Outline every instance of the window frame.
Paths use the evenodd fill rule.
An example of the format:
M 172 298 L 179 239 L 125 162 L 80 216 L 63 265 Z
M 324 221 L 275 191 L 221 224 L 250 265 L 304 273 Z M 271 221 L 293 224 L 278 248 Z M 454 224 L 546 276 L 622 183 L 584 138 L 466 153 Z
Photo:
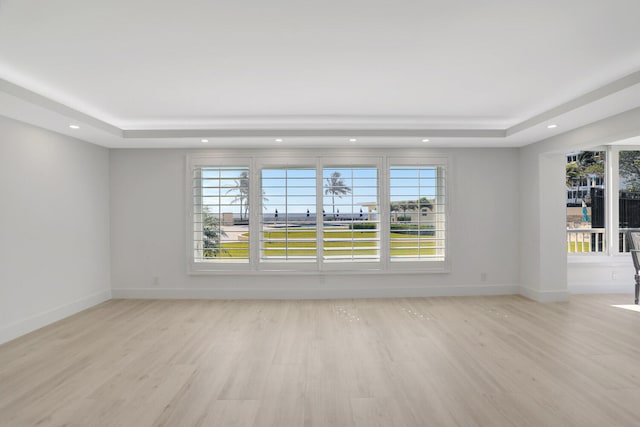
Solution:
M 366 154 L 338 153 L 334 155 L 313 153 L 309 155 L 303 150 L 295 150 L 280 155 L 237 155 L 233 153 L 186 153 L 186 213 L 187 273 L 192 275 L 221 273 L 226 274 L 265 274 L 362 273 L 376 273 L 405 274 L 434 272 L 444 273 L 449 271 L 450 261 L 450 231 L 451 170 L 449 156 L 444 154 L 394 156 L 387 154 Z M 226 167 L 230 166 L 249 167 L 249 204 L 254 207 L 249 210 L 249 236 L 257 236 L 262 230 L 262 169 L 267 168 L 301 168 L 316 167 L 316 259 L 310 262 L 295 260 L 281 262 L 275 261 L 261 262 L 261 238 L 249 238 L 249 262 L 230 261 L 196 262 L 194 258 L 193 243 L 194 231 L 193 222 L 194 208 L 192 188 L 193 170 L 197 167 Z M 377 167 L 378 192 L 379 258 L 374 261 L 364 260 L 360 261 L 324 262 L 323 256 L 324 248 L 323 218 L 321 214 L 324 203 L 324 169 L 337 167 Z M 392 166 L 435 166 L 444 168 L 444 218 L 445 224 L 443 257 L 439 260 L 429 259 L 400 262 L 390 262 L 390 227 L 389 206 L 390 168 Z
M 195 260 L 193 247 L 195 229 L 193 219 L 195 215 L 195 209 L 193 189 L 193 175 L 195 168 L 212 167 L 246 167 L 249 171 L 249 190 L 251 199 L 252 187 L 254 184 L 252 174 L 253 167 L 251 158 L 238 156 L 238 157 L 203 155 L 193 155 L 187 156 L 186 163 L 185 195 L 187 208 L 186 219 L 186 246 L 188 255 L 187 260 L 187 269 L 190 274 L 224 271 L 250 271 L 252 264 L 251 238 L 249 244 L 249 256 L 247 262 L 229 261 L 219 260 L 208 262 L 198 262 Z M 249 217 L 251 218 L 252 210 L 249 210 Z M 248 222 L 251 228 L 252 218 Z
M 377 170 L 378 192 L 377 190 L 378 216 L 381 217 L 385 216 L 380 214 L 383 210 L 382 201 L 384 200 L 382 196 L 386 173 L 385 167 L 384 156 L 321 156 L 318 160 L 318 191 L 317 204 L 321 213 L 324 205 L 324 168 L 358 168 L 375 167 Z M 321 226 L 317 237 L 318 241 L 319 271 L 346 271 L 350 270 L 367 271 L 377 271 L 386 270 L 384 251 L 385 246 L 382 239 L 384 228 L 380 217 L 379 243 L 380 247 L 378 260 L 364 260 L 356 262 L 350 261 L 345 261 L 325 262 L 324 257 L 324 227 L 323 220 L 318 221 Z
M 599 146 L 584 148 L 575 151 L 605 151 L 605 173 L 604 177 L 605 183 L 605 231 L 606 249 L 601 252 L 567 252 L 567 256 L 570 262 L 592 262 L 599 259 L 604 261 L 622 257 L 627 257 L 628 253 L 619 251 L 619 235 L 620 231 L 619 222 L 619 190 L 620 186 L 619 171 L 619 153 L 622 151 L 640 151 L 640 145 L 622 145 L 610 144 L 612 145 Z
M 620 221 L 619 201 L 620 189 L 620 178 L 619 163 L 621 151 L 640 151 L 640 145 L 611 145 L 607 154 L 615 165 L 610 171 L 607 166 L 607 173 L 611 174 L 608 178 L 611 183 L 611 193 L 607 194 L 612 203 L 606 203 L 606 209 L 609 209 L 611 219 L 611 223 L 605 224 L 611 228 L 611 243 L 608 248 L 610 255 L 622 257 L 628 257 L 630 253 L 621 251 L 620 252 L 619 245 Z
M 569 252 L 567 249 L 567 256 L 576 260 L 584 258 L 608 257 L 612 252 L 612 227 L 613 213 L 609 206 L 613 199 L 612 192 L 614 184 L 613 177 L 615 175 L 613 167 L 614 161 L 617 163 L 617 152 L 613 160 L 611 146 L 599 146 L 571 150 L 564 156 L 568 159 L 568 153 L 591 152 L 605 152 L 604 195 L 605 214 L 604 225 L 604 231 L 603 235 L 605 243 L 601 252 Z M 578 154 L 572 154 L 571 158 L 577 158 L 571 162 L 577 161 Z M 565 216 L 566 214 L 566 207 L 567 191 L 565 191 Z M 567 232 L 565 230 L 565 243 L 568 239 Z M 580 182 L 579 187 L 587 186 Z M 576 197 L 579 194 L 576 189 Z M 616 186 L 617 184 L 617 176 L 616 178 Z
M 408 269 L 429 272 L 444 272 L 449 271 L 450 254 L 450 240 L 449 236 L 451 228 L 450 223 L 450 188 L 449 177 L 451 173 L 448 156 L 433 156 L 417 157 L 391 156 L 387 158 L 387 163 L 385 168 L 387 185 L 386 212 L 385 216 L 388 223 L 386 229 L 386 235 L 387 241 L 386 245 L 387 255 L 387 270 L 392 271 L 403 271 Z M 438 181 L 444 180 L 443 185 L 437 185 L 443 189 L 444 194 L 436 194 L 436 203 L 444 207 L 443 217 L 444 227 L 442 239 L 444 243 L 443 253 L 441 259 L 416 259 L 404 261 L 391 261 L 390 250 L 390 214 L 389 210 L 390 200 L 390 171 L 393 166 L 437 167 L 442 169 L 443 176 L 437 176 Z
M 318 177 L 317 173 L 318 169 L 318 158 L 311 156 L 287 156 L 286 158 L 278 157 L 262 157 L 258 159 L 254 159 L 254 171 L 257 190 L 250 194 L 251 203 L 257 203 L 253 206 L 260 206 L 260 209 L 256 209 L 256 221 L 257 233 L 262 233 L 262 214 L 263 210 L 262 199 L 262 173 L 263 169 L 287 168 L 291 169 L 304 168 L 315 168 L 316 172 L 316 227 L 318 231 L 318 194 L 317 185 Z M 260 253 L 261 249 L 260 245 L 261 239 L 250 239 L 250 245 L 254 245 L 256 250 L 255 269 L 262 272 L 285 272 L 289 271 L 302 272 L 319 271 L 318 262 L 318 246 L 319 248 L 318 235 L 316 237 L 316 259 L 312 261 L 295 260 L 279 261 L 270 261 L 262 262 Z

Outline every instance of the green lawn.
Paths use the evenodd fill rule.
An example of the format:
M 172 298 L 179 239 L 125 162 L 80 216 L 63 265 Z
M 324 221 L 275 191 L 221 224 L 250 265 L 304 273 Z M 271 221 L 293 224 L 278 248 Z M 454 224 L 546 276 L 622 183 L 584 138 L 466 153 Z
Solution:
M 374 240 L 378 235 L 373 231 L 365 230 L 325 229 L 324 238 L 325 256 L 352 255 L 359 256 L 376 255 L 378 242 Z M 297 230 L 264 232 L 263 254 L 267 256 L 280 257 L 287 255 L 285 247 L 289 247 L 288 256 L 308 256 L 312 257 L 316 255 L 316 230 Z M 397 233 L 390 233 L 391 256 L 435 255 L 435 243 L 431 237 L 424 236 L 420 237 Z M 238 241 L 236 242 L 226 242 L 222 244 L 223 251 L 220 257 L 239 258 L 247 258 L 249 251 L 249 241 Z M 349 238 L 357 239 L 353 243 L 348 241 L 335 241 L 331 239 L 344 239 Z
M 568 242 L 567 249 L 568 253 L 577 253 L 590 252 L 590 244 L 589 242 L 581 243 L 572 242 Z

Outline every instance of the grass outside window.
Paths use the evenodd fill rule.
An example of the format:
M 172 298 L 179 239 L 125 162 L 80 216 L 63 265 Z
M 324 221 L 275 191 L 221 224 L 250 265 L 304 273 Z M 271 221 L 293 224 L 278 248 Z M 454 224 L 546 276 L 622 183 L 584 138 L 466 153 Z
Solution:
M 315 230 L 301 231 L 270 231 L 264 232 L 265 243 L 263 249 L 268 250 L 269 256 L 284 256 L 287 248 L 293 249 L 298 256 L 315 256 L 317 247 Z M 371 255 L 375 253 L 378 242 L 374 240 L 378 237 L 375 232 L 363 230 L 345 230 L 343 231 L 332 231 L 332 237 L 336 237 L 335 241 L 329 240 L 324 242 L 324 247 L 330 250 L 331 255 L 353 254 L 359 256 Z M 407 238 L 406 234 L 390 232 L 390 248 L 391 256 L 415 256 L 419 254 L 435 255 L 435 240 L 422 237 L 418 239 Z M 241 235 L 248 240 L 222 243 L 218 258 L 248 257 L 249 251 L 248 233 Z M 353 237 L 353 242 L 343 239 Z

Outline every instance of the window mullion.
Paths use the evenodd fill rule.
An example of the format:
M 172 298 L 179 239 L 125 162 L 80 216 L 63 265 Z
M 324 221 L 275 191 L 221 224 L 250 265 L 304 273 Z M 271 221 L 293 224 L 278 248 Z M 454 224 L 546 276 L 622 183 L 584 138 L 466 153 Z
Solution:
M 260 246 L 260 236 L 262 224 L 261 215 L 263 211 L 262 200 L 262 187 L 260 177 L 261 170 L 255 159 L 252 159 L 250 169 L 250 188 L 248 200 L 250 201 L 249 208 L 250 221 L 249 228 L 250 261 L 252 270 L 259 270 Z
M 190 192 L 191 196 L 190 202 L 193 209 L 192 221 L 193 227 L 193 233 L 190 233 L 190 250 L 194 251 L 194 241 L 196 242 L 194 254 L 194 259 L 199 260 L 203 259 L 203 237 L 202 190 L 202 167 L 193 168 L 193 174 L 191 180 Z
M 380 257 L 382 269 L 387 270 L 389 266 L 390 258 L 390 228 L 391 224 L 390 211 L 390 192 L 389 188 L 390 182 L 390 176 L 389 172 L 390 164 L 387 158 L 383 158 L 378 177 L 378 217 L 380 232 L 379 236 L 380 242 Z
M 448 196 L 446 192 L 447 169 L 440 167 L 437 168 L 436 191 L 436 207 L 437 211 L 436 222 L 436 239 L 437 237 L 436 245 L 441 248 L 435 252 L 442 257 L 446 257 L 447 243 L 446 245 L 447 231 L 447 220 L 446 203 Z
M 619 252 L 619 172 L 619 149 L 612 146 L 608 146 L 605 161 L 605 201 L 606 205 L 605 218 L 605 230 L 607 241 L 607 250 L 609 256 Z
M 316 164 L 316 235 L 317 257 L 317 266 L 318 270 L 323 270 L 324 262 L 323 263 L 324 245 L 324 226 L 323 203 L 324 198 L 323 187 L 324 182 L 323 173 L 323 165 L 320 159 L 317 159 Z

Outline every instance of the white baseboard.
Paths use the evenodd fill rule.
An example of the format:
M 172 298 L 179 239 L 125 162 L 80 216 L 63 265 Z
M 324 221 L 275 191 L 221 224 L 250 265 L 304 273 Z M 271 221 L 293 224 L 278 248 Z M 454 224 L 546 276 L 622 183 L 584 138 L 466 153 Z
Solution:
M 632 279 L 625 282 L 614 282 L 616 281 L 604 282 L 600 281 L 596 282 L 583 282 L 575 284 L 569 284 L 568 289 L 571 294 L 634 294 L 635 290 L 635 283 Z
M 549 302 L 568 301 L 569 297 L 569 291 L 559 291 L 537 290 L 533 289 L 523 286 L 519 286 L 519 294 L 525 297 L 538 302 Z
M 484 286 L 470 285 L 468 286 L 444 286 L 415 288 L 411 287 L 363 288 L 259 288 L 135 288 L 131 289 L 123 288 L 112 289 L 112 298 L 133 299 L 331 299 L 354 298 L 374 298 L 456 296 L 505 295 L 518 294 L 518 285 L 488 285 Z
M 98 304 L 111 299 L 111 290 L 104 290 L 52 309 L 44 312 L 21 320 L 0 328 L 0 344 L 4 343 L 72 315 Z

